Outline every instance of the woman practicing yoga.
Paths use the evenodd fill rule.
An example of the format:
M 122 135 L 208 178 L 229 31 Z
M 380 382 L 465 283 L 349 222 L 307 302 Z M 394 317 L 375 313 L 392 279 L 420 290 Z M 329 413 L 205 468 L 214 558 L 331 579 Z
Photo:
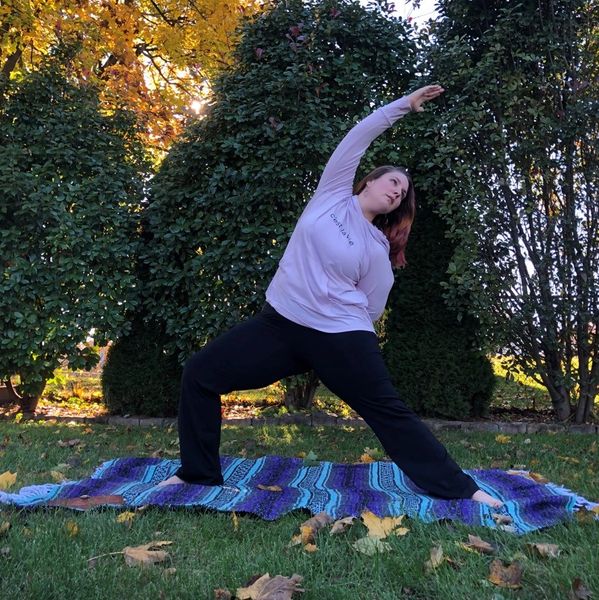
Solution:
M 370 173 L 352 190 L 352 183 L 361 158 L 372 141 L 409 111 L 422 112 L 422 104 L 439 96 L 445 90 L 439 85 L 424 87 L 373 112 L 350 131 L 336 149 L 325 168 L 315 194 L 304 209 L 266 293 L 267 302 L 261 312 L 215 339 L 191 357 L 184 369 L 178 421 L 182 468 L 159 485 L 191 483 L 217 486 L 223 484 L 219 454 L 221 426 L 220 395 L 231 391 L 265 387 L 283 378 L 313 369 L 326 387 L 350 405 L 373 430 L 391 459 L 426 493 L 445 498 L 469 498 L 495 507 L 503 504 L 478 488 L 474 480 L 463 472 L 420 419 L 399 399 L 383 361 L 373 324 L 382 314 L 394 279 L 392 268 L 405 265 L 404 251 L 415 212 L 415 197 L 411 179 L 401 167 L 381 166 Z

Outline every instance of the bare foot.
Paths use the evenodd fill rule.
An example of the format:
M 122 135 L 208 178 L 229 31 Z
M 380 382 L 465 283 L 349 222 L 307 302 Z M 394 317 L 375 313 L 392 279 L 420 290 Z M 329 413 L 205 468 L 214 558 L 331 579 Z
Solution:
M 185 482 L 177 476 L 175 475 L 174 475 L 169 478 L 165 480 L 158 483 L 156 487 L 160 487 L 169 485 L 184 484 Z
M 471 499 L 478 502 L 488 505 L 494 508 L 498 508 L 503 506 L 503 502 L 491 496 L 485 492 L 479 489 L 472 495 Z

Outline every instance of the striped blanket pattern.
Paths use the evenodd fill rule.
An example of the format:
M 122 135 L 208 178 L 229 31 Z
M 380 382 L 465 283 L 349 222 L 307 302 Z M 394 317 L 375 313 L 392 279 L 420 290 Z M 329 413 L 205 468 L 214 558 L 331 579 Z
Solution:
M 365 464 L 340 464 L 324 461 L 307 465 L 302 459 L 268 455 L 257 459 L 221 456 L 224 481 L 223 486 L 182 485 L 156 486 L 176 472 L 180 461 L 158 458 L 118 458 L 102 463 L 89 478 L 78 481 L 24 487 L 17 493 L 0 492 L 0 503 L 21 507 L 64 506 L 72 508 L 85 508 L 91 505 L 114 506 L 129 508 L 151 505 L 169 507 L 201 507 L 218 511 L 233 511 L 253 514 L 270 521 L 292 511 L 302 509 L 315 514 L 325 510 L 331 517 L 357 516 L 367 509 L 380 517 L 404 514 L 423 521 L 454 520 L 470 525 L 505 529 L 521 535 L 572 518 L 574 511 L 582 507 L 591 509 L 596 505 L 566 489 L 550 483 L 539 483 L 522 472 L 508 472 L 500 470 L 467 470 L 482 489 L 506 502 L 501 509 L 494 509 L 470 500 L 448 500 L 431 497 L 415 486 L 394 463 L 384 461 Z M 509 519 L 498 518 L 498 513 Z

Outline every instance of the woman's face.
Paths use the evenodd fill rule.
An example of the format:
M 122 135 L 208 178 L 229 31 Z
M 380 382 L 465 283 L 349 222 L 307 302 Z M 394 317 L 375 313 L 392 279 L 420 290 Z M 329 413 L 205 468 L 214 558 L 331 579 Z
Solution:
M 378 178 L 370 181 L 366 184 L 369 208 L 373 214 L 385 214 L 389 213 L 397 208 L 405 197 L 409 187 L 409 183 L 408 179 L 402 172 L 396 171 L 392 171 L 382 175 Z

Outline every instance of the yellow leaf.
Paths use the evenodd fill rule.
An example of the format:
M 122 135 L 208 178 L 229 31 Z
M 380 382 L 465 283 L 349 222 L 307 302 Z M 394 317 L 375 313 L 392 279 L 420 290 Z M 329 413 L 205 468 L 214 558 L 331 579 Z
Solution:
M 360 456 L 359 461 L 361 463 L 370 463 L 375 462 L 375 461 L 373 457 L 366 453 L 365 453 Z
M 66 479 L 65 475 L 59 471 L 52 470 L 51 472 L 50 470 L 50 474 L 52 478 L 55 482 L 60 483 L 64 482 Z
M 119 523 L 123 523 L 130 527 L 132 526 L 133 519 L 136 517 L 135 513 L 130 511 L 125 511 L 121 513 L 116 517 L 116 522 Z
M 405 515 L 401 515 L 398 517 L 388 517 L 380 518 L 368 510 L 362 513 L 361 517 L 368 530 L 368 537 L 383 539 L 395 531 L 394 530 L 403 522 Z M 399 535 L 405 535 L 406 531 Z
M 74 521 L 67 521 L 65 525 L 65 527 L 69 535 L 69 536 L 73 537 L 77 536 L 79 532 L 79 528 L 78 524 Z
M 0 490 L 7 490 L 13 486 L 16 481 L 17 477 L 17 473 L 11 473 L 10 471 L 6 471 L 0 475 Z
M 495 437 L 495 441 L 501 444 L 506 444 L 510 442 L 511 440 L 511 436 L 500 434 Z
M 239 529 L 239 520 L 237 515 L 235 511 L 232 511 L 231 515 L 233 524 L 233 528 L 234 532 L 237 532 Z
M 7 521 L 0 523 L 0 536 L 1 536 L 7 533 L 11 526 L 10 522 L 5 522 Z
M 169 558 L 169 554 L 165 551 L 155 549 L 163 546 L 172 544 L 172 541 L 159 541 L 134 547 L 124 547 L 123 552 L 125 561 L 128 566 L 145 566 L 163 562 Z

